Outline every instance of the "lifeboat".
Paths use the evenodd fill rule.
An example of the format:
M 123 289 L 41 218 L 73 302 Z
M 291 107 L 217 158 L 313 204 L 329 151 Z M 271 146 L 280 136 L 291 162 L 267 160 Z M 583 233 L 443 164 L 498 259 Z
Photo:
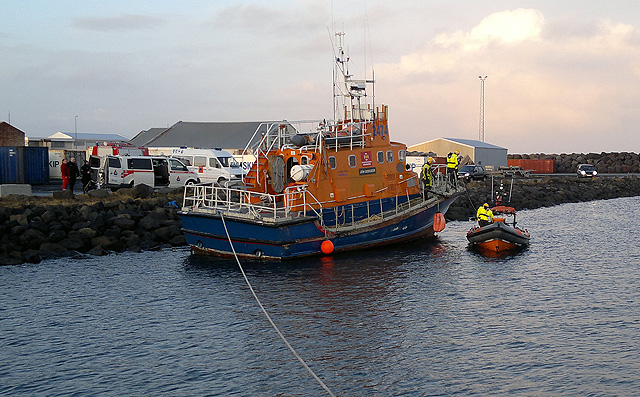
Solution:
M 490 208 L 495 215 L 500 215 L 503 217 L 495 217 L 493 223 L 480 227 L 473 227 L 467 233 L 467 238 L 470 244 L 482 250 L 492 252 L 510 252 L 528 247 L 530 240 L 530 233 L 525 229 L 518 228 L 516 225 L 516 212 L 513 207 L 501 206 Z
M 341 41 L 334 59 L 337 79 L 334 83 L 336 117 L 332 120 L 288 121 L 261 124 L 247 144 L 246 152 L 256 158 L 240 186 L 196 185 L 186 187 L 180 215 L 184 235 L 193 253 L 254 258 L 285 259 L 314 255 L 327 255 L 429 237 L 445 228 L 444 215 L 453 201 L 466 190 L 444 179 L 443 173 L 437 172 L 433 185 L 427 193 L 422 187 L 417 174 L 406 166 L 406 144 L 391 140 L 388 121 L 388 108 L 385 104 L 376 106 L 372 95 L 366 95 L 366 85 L 373 85 L 373 80 L 352 80 Z

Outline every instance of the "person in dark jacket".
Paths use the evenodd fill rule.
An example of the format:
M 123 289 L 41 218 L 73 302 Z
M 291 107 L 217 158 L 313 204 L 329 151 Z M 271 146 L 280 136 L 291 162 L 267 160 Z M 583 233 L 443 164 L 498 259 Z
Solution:
M 67 164 L 67 165 L 69 169 L 69 188 L 73 193 L 75 183 L 78 176 L 80 176 L 80 172 L 76 163 L 76 161 L 75 157 L 72 157 L 68 163 Z
M 87 186 L 91 180 L 91 167 L 89 166 L 89 162 L 85 160 L 84 164 L 80 169 L 82 185 L 83 185 L 83 191 L 87 193 Z

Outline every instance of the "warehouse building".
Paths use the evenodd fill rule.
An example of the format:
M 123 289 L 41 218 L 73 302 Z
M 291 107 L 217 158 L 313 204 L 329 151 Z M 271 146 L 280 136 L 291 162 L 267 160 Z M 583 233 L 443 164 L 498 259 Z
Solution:
M 408 147 L 408 152 L 435 153 L 439 157 L 446 157 L 449 152 L 453 152 L 458 149 L 462 158 L 468 157 L 473 164 L 496 168 L 503 166 L 507 166 L 507 159 L 508 149 L 487 143 L 475 140 L 455 138 L 438 138 Z

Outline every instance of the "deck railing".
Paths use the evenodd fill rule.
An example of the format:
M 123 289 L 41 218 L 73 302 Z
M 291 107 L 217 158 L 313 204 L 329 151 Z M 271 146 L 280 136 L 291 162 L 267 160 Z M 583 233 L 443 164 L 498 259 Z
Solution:
M 211 211 L 232 211 L 237 214 L 264 220 L 273 220 L 287 218 L 294 216 L 306 216 L 312 214 L 321 218 L 322 204 L 309 192 L 304 187 L 298 188 L 287 188 L 283 194 L 272 194 L 256 192 L 243 189 L 210 185 L 192 185 L 186 186 L 182 206 L 183 210 L 196 211 L 200 210 Z M 301 197 L 302 202 L 298 201 Z

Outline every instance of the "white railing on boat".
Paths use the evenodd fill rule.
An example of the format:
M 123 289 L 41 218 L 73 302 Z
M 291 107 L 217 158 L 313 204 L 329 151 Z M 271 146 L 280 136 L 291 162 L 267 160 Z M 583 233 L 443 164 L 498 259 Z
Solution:
M 366 217 L 362 213 L 360 207 L 355 203 L 336 206 L 335 201 L 325 202 L 320 202 L 303 186 L 288 187 L 283 194 L 271 194 L 255 192 L 239 188 L 204 185 L 196 185 L 186 186 L 183 201 L 182 210 L 188 212 L 210 214 L 221 212 L 235 217 L 271 223 L 289 220 L 300 217 L 312 216 L 317 219 L 326 232 L 334 232 L 351 228 L 360 227 L 364 224 L 375 224 L 406 213 L 427 205 L 435 204 L 445 195 L 446 181 L 445 176 L 437 173 L 431 190 L 433 194 L 422 194 L 418 197 L 411 198 L 407 189 L 395 195 L 395 205 L 385 211 L 379 212 L 383 205 L 383 199 L 379 199 L 379 204 L 374 205 L 375 200 L 366 201 Z M 328 227 L 323 216 L 329 208 L 333 208 L 332 224 Z M 360 212 L 357 217 L 356 211 Z M 407 198 L 401 200 L 403 196 Z
M 254 192 L 245 189 L 202 184 L 198 185 L 185 186 L 185 191 L 183 199 L 183 210 L 197 211 L 201 210 L 208 211 L 226 211 L 235 213 L 239 215 L 243 214 L 248 217 L 273 220 L 300 216 L 314 215 L 320 218 L 322 205 L 310 192 L 302 188 L 287 188 L 283 194 L 273 194 Z M 296 202 L 292 206 L 287 203 Z M 297 201 L 302 198 L 302 202 Z

